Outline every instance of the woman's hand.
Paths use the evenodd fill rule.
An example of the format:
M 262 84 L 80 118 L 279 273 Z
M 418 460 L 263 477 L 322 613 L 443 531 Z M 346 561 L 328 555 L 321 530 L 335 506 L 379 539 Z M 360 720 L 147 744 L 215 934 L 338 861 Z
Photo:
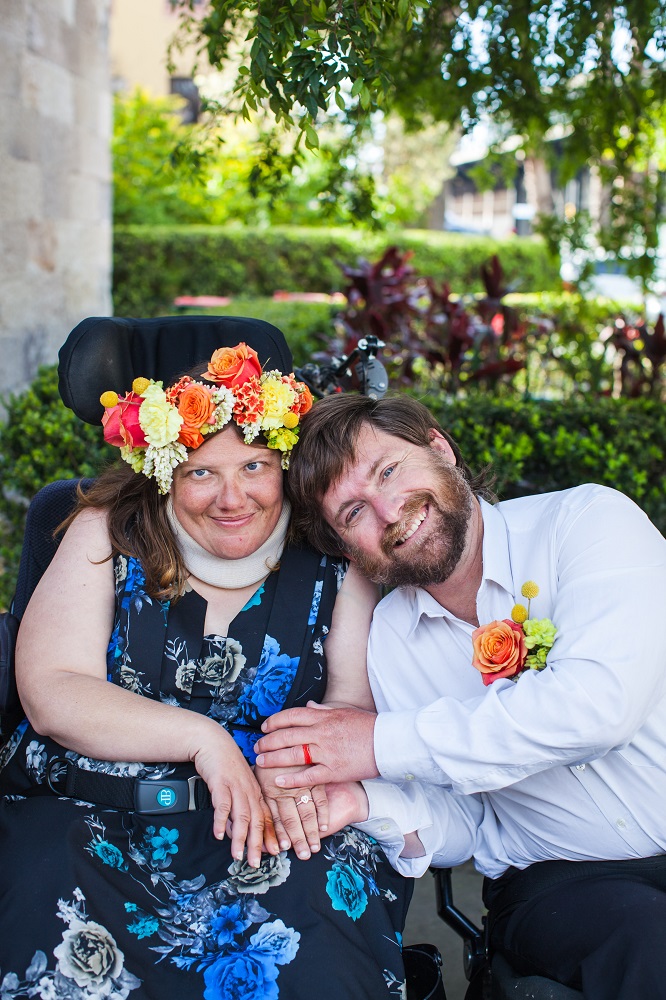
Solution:
M 284 768 L 277 771 L 265 769 L 256 769 L 255 774 L 271 812 L 280 848 L 285 850 L 292 846 L 300 859 L 307 859 L 320 849 L 320 835 L 327 832 L 329 817 L 328 802 L 326 790 L 323 786 L 305 787 L 293 789 L 280 788 L 274 784 L 274 776 L 278 773 L 284 773 Z
M 252 770 L 231 736 L 215 723 L 204 740 L 191 757 L 197 771 L 209 788 L 214 809 L 213 833 L 216 838 L 223 839 L 229 822 L 232 857 L 241 861 L 246 847 L 248 865 L 259 867 L 261 860 L 262 844 L 268 853 L 277 854 L 280 849 L 275 833 L 271 813 Z

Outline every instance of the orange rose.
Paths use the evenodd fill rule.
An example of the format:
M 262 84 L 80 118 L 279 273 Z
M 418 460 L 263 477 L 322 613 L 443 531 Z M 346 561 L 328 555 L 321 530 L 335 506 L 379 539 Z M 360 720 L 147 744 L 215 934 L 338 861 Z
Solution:
M 308 412 L 311 408 L 313 404 L 313 397 L 311 391 L 305 383 L 300 382 L 296 382 L 294 386 L 297 392 L 297 397 L 296 404 L 297 408 L 296 412 L 302 415 Z
M 259 377 L 263 371 L 256 352 L 241 341 L 235 348 L 221 348 L 215 351 L 209 363 L 208 368 L 203 377 L 220 385 L 225 386 L 230 389 L 241 385 L 254 376 Z
M 199 429 L 195 427 L 182 426 L 179 433 L 178 442 L 182 444 L 189 449 L 196 449 L 203 443 L 204 438 Z
M 193 382 L 180 393 L 178 400 L 178 411 L 183 418 L 184 425 L 190 428 L 201 428 L 205 423 L 210 423 L 213 417 L 215 406 L 212 397 L 212 390 L 206 386 Z
M 522 669 L 527 652 L 522 625 L 510 620 L 495 621 L 474 630 L 472 634 L 473 648 L 472 665 L 481 672 L 484 685 L 488 685 L 497 679 L 513 676 Z

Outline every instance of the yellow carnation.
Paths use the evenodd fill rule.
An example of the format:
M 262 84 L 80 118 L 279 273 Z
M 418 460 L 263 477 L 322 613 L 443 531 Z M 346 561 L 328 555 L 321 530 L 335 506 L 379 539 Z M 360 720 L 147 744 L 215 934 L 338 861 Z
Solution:
M 521 624 L 526 621 L 528 614 L 527 610 L 524 605 L 520 604 L 515 604 L 511 612 L 511 617 L 514 622 Z
M 539 593 L 539 587 L 535 582 L 530 580 L 523 584 L 521 591 L 522 596 L 529 600 L 536 598 Z
M 172 443 L 177 440 L 183 420 L 177 409 L 167 401 L 165 393 L 159 385 L 152 383 L 144 390 L 144 401 L 141 405 L 139 412 L 139 422 L 148 443 L 158 448 Z
M 132 390 L 139 395 L 143 394 L 150 384 L 149 380 L 143 377 L 138 377 L 133 380 L 132 386 Z
M 295 393 L 287 384 L 269 375 L 262 383 L 261 397 L 265 404 L 265 408 L 260 420 L 262 430 L 278 429 L 285 426 L 285 417 L 295 401 Z
M 117 393 L 111 390 L 103 392 L 100 398 L 100 402 L 103 407 L 108 408 L 118 405 L 119 398 Z

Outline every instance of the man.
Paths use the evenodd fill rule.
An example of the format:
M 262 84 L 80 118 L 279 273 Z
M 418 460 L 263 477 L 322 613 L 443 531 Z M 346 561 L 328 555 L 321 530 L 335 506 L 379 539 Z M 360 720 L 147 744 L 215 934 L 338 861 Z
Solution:
M 485 876 L 493 942 L 519 972 L 542 974 L 576 987 L 593 1000 L 631 1000 L 666 997 L 666 655 L 666 541 L 631 500 L 608 488 L 593 485 L 496 504 L 486 502 L 457 448 L 422 405 L 406 397 L 379 400 L 343 395 L 324 398 L 304 420 L 289 482 L 301 522 L 317 547 L 350 555 L 373 579 L 395 588 L 377 608 L 370 638 L 368 664 L 378 715 L 353 709 L 291 709 L 269 720 L 258 748 L 263 766 L 312 765 L 281 780 L 284 786 L 365 779 L 370 831 L 374 817 L 393 816 L 393 832 L 382 822 L 382 841 L 393 836 L 393 862 L 415 875 L 419 864 L 453 865 L 472 855 Z M 552 646 L 534 669 L 526 618 L 535 621 Z M 491 624 L 503 642 L 484 644 Z

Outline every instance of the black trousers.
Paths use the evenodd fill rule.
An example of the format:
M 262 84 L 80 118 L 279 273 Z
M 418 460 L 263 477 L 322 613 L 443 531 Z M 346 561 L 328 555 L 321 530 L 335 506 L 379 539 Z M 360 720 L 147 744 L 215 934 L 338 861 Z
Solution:
M 489 910 L 491 948 L 502 953 L 517 973 L 524 975 L 541 975 L 582 991 L 586 1000 L 666 1000 L 666 855 L 653 858 L 602 862 L 541 862 L 521 872 L 511 868 L 499 880 L 485 880 L 483 897 Z

